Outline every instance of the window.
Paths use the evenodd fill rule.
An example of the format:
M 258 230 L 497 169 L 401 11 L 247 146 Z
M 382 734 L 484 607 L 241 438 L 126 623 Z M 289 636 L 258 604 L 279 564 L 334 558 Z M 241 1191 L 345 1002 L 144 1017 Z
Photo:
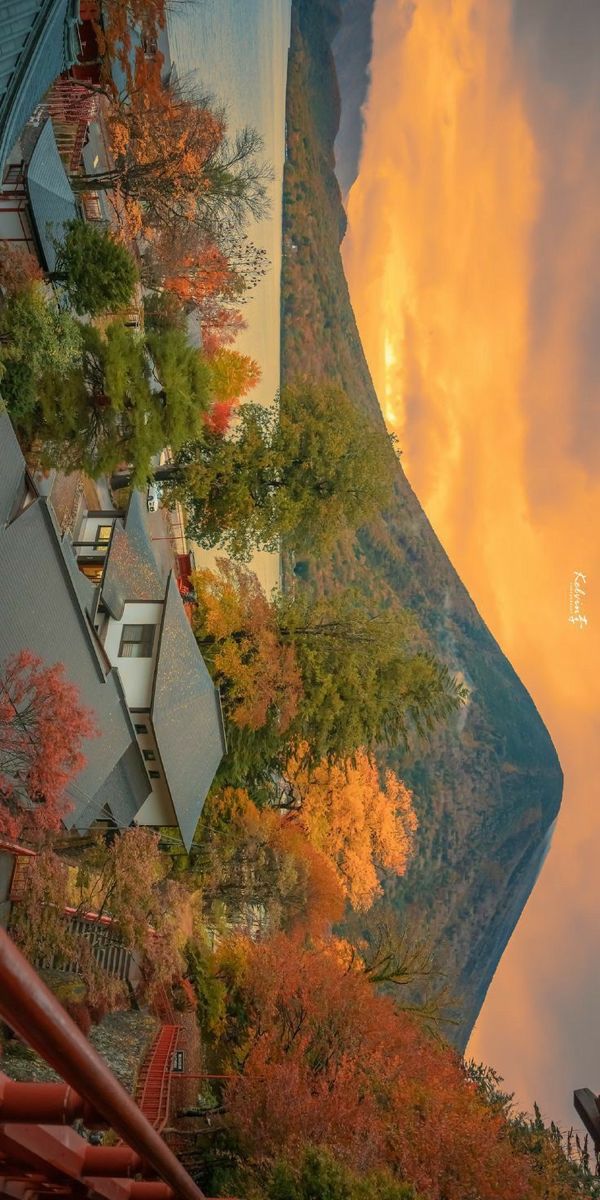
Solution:
M 139 625 L 124 625 L 122 634 L 119 652 L 119 657 L 152 657 L 156 626 L 148 624 Z
M 101 525 L 97 527 L 94 546 L 97 548 L 104 546 L 110 541 L 112 530 L 112 525 Z
M 79 561 L 78 565 L 81 573 L 93 582 L 93 583 L 98 584 L 101 582 L 103 574 L 103 564 L 97 562 L 95 563 Z
M 148 732 L 146 724 L 134 724 L 134 729 L 137 735 L 138 734 L 144 735 Z
M 150 762 L 155 762 L 155 754 L 153 750 L 149 749 L 143 749 L 142 753 L 145 761 Z
M 160 779 L 160 772 L 157 770 L 150 770 L 149 773 L 149 777 L 152 779 Z

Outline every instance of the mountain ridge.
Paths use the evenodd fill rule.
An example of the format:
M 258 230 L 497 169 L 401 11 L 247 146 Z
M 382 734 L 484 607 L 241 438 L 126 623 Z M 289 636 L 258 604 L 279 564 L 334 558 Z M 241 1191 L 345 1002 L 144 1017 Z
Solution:
M 385 880 L 386 895 L 416 934 L 431 937 L 441 966 L 461 998 L 461 1021 L 451 1036 L 461 1050 L 465 1046 L 499 960 L 537 878 L 560 805 L 563 777 L 556 752 L 532 699 L 484 623 L 431 526 L 399 463 L 392 503 L 354 539 L 342 539 L 328 560 L 307 562 L 310 579 L 323 591 L 340 584 L 359 586 L 378 597 L 393 594 L 416 614 L 435 652 L 465 679 L 472 694 L 467 708 L 445 728 L 436 732 L 428 746 L 389 752 L 386 760 L 413 787 L 420 823 L 415 857 L 405 878 Z M 334 144 L 339 122 L 340 96 L 331 44 L 341 17 L 337 0 L 294 0 L 287 98 L 287 156 L 284 186 L 284 259 L 282 277 L 282 347 L 283 381 L 303 372 L 337 380 L 371 420 L 383 422 L 353 314 L 339 249 L 346 226 L 341 194 L 335 174 Z

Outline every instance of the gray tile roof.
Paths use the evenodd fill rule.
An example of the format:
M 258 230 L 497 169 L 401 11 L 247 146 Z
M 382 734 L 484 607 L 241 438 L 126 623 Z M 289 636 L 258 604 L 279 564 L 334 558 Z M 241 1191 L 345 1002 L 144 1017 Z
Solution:
M 0 528 L 10 519 L 19 490 L 24 487 L 25 475 L 25 463 L 13 431 L 12 425 L 7 413 L 0 410 Z
M 79 13 L 79 0 L 0 0 L 0 178 L 7 157 L 25 125 L 56 77 L 75 61 L 77 50 L 76 25 Z
M 133 492 L 124 524 L 116 523 L 111 541 L 102 586 L 102 597 L 112 616 L 117 620 L 121 619 L 125 601 L 162 600 L 165 593 L 165 582 L 162 578 L 154 554 L 151 537 L 146 522 L 145 497 L 141 492 Z
M 117 673 L 108 669 L 85 609 L 84 597 L 73 578 L 68 548 L 62 546 L 59 532 L 46 499 L 38 498 L 7 524 L 13 509 L 9 492 L 24 478 L 25 465 L 9 419 L 3 414 L 0 422 L 0 665 L 13 654 L 27 648 L 49 664 L 62 662 L 68 679 L 76 683 L 84 703 L 95 712 L 100 736 L 87 741 L 84 748 L 87 762 L 69 791 L 74 807 L 66 824 L 77 824 L 82 812 L 90 820 L 98 814 L 105 802 L 102 791 L 115 767 L 132 745 L 141 763 L 141 758 Z M 132 819 L 150 791 L 147 778 L 130 771 L 128 777 L 133 785 L 130 795 L 122 797 Z
M 209 789 L 226 748 L 219 696 L 199 650 L 187 617 L 174 578 L 170 575 L 161 631 L 152 707 L 152 719 L 159 752 L 164 767 L 184 845 L 189 849 Z
M 151 789 L 147 773 L 137 743 L 132 742 L 118 761 L 93 799 L 93 807 L 87 812 L 84 808 L 78 813 L 77 826 L 85 830 L 100 811 L 108 807 L 117 825 L 124 828 L 130 825 L 137 811 L 137 807 L 132 811 L 131 797 L 143 795 L 145 800 Z
M 57 148 L 52 122 L 47 118 L 36 143 L 27 168 L 27 185 L 31 214 L 45 265 L 50 272 L 56 267 L 56 250 L 54 242 L 63 240 L 65 225 L 79 216 L 79 209 Z

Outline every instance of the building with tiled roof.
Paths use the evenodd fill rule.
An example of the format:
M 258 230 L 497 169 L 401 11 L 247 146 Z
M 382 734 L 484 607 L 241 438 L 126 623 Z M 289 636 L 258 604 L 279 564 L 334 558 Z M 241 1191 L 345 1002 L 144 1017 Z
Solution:
M 141 824 L 178 827 L 186 848 L 190 847 L 204 802 L 226 747 L 219 695 L 196 643 L 172 571 L 164 578 L 158 566 L 147 524 L 145 497 L 134 491 L 125 515 L 109 511 L 85 513 L 73 546 L 80 568 L 96 586 L 90 616 L 109 661 L 118 670 L 152 789 L 135 819 Z
M 23 128 L 56 78 L 76 61 L 79 49 L 78 32 L 79 0 L 0 0 L 0 179 L 2 178 L 6 161 Z
M 225 750 L 225 736 L 219 696 L 196 643 L 171 571 L 165 578 L 154 555 L 143 495 L 134 491 L 126 513 L 110 509 L 83 512 L 74 540 L 61 536 L 48 501 L 39 495 L 29 477 L 8 416 L 0 414 L 0 664 L 20 649 L 29 649 L 49 663 L 63 662 L 67 676 L 79 689 L 83 703 L 96 711 L 101 736 L 86 743 L 87 764 L 68 791 L 73 807 L 66 824 L 83 829 L 108 816 L 119 827 L 136 824 L 178 827 L 186 849 L 190 848 L 207 794 Z
M 85 828 L 107 812 L 120 824 L 129 825 L 150 793 L 151 789 L 118 672 L 108 661 L 89 617 L 95 590 L 79 572 L 70 547 L 62 538 L 48 501 L 37 494 L 27 474 L 25 463 L 7 414 L 0 414 L 0 663 L 23 650 L 29 650 L 49 664 L 63 663 L 67 677 L 78 686 L 84 704 L 95 712 L 99 735 L 85 743 L 86 764 L 68 791 L 72 808 L 66 823 Z M 115 798 L 115 780 L 126 781 Z

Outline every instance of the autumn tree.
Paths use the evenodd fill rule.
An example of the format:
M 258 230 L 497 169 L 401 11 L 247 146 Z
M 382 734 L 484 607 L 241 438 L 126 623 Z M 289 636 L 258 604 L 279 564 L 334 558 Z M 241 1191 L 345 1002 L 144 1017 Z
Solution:
M 273 1164 L 282 1158 L 298 1163 L 309 1147 L 321 1147 L 363 1177 L 380 1170 L 408 1183 L 429 1200 L 464 1200 L 464 1196 L 477 1196 L 479 1200 L 532 1200 L 538 1194 L 530 1162 L 510 1146 L 505 1118 L 491 1110 L 465 1076 L 454 1050 L 427 1035 L 407 1014 L 398 1011 L 390 999 L 377 994 L 362 971 L 349 970 L 333 942 L 311 945 L 302 936 L 278 936 L 256 943 L 238 939 L 233 957 L 220 948 L 215 968 L 227 974 L 229 998 L 219 1041 L 229 1062 L 237 1049 L 238 1076 L 226 1085 L 227 1124 L 240 1140 L 245 1163 Z
M 8 242 L 0 242 L 0 288 L 5 296 L 13 297 L 24 291 L 29 290 L 32 284 L 43 281 L 43 273 L 34 255 L 18 244 L 12 244 Z
M 5 661 L 0 673 L 0 827 L 3 835 L 38 840 L 46 831 L 57 830 L 70 807 L 67 794 L 69 785 L 85 765 L 84 741 L 97 735 L 93 713 L 81 704 L 77 688 L 67 680 L 61 664 L 47 665 L 37 656 L 24 650 Z
M 78 867 L 74 896 L 78 910 L 91 910 L 111 917 L 118 937 L 128 947 L 136 949 L 140 956 L 143 976 L 150 994 L 160 985 L 169 986 L 184 970 L 183 947 L 191 930 L 188 891 L 181 883 L 168 879 L 169 859 L 160 852 L 158 833 L 142 827 L 123 831 L 107 847 L 101 840 L 83 855 Z
M 260 381 L 261 375 L 261 369 L 257 362 L 249 356 L 228 348 L 220 348 L 210 358 L 211 385 L 214 398 L 218 402 L 236 404 L 247 396 L 249 392 L 255 388 Z
M 465 694 L 450 672 L 424 649 L 415 620 L 397 605 L 376 605 L 361 593 L 344 589 L 319 599 L 304 590 L 276 595 L 268 602 L 255 575 L 240 565 L 218 559 L 216 571 L 203 571 L 194 580 L 199 601 L 194 620 L 195 635 L 220 687 L 230 725 L 229 752 L 224 768 L 233 782 L 256 781 L 284 768 L 286 760 L 304 742 L 306 759 L 315 764 L 326 758 L 347 758 L 360 747 L 406 744 L 413 733 L 424 735 L 459 706 Z
M 326 761 L 307 769 L 304 747 L 300 746 L 298 756 L 288 762 L 279 801 L 289 814 L 288 819 L 297 821 L 313 845 L 332 862 L 346 897 L 353 908 L 363 910 L 370 908 L 376 896 L 382 891 L 378 875 L 380 869 L 399 876 L 405 873 L 417 824 L 411 794 L 401 781 L 389 770 L 382 783 L 375 762 L 361 750 L 352 759 L 330 763 Z
M 205 354 L 210 358 L 220 349 L 234 344 L 238 335 L 246 329 L 247 325 L 242 313 L 239 309 L 223 303 L 220 297 L 206 297 L 196 309 L 202 345 Z
M 126 208 L 130 233 L 147 229 L 169 229 L 175 233 L 193 223 L 215 240 L 223 226 L 240 233 L 249 215 L 260 219 L 268 210 L 267 186 L 272 170 L 260 159 L 262 140 L 253 129 L 245 128 L 228 138 L 224 111 L 215 107 L 210 97 L 161 78 L 160 56 L 147 56 L 139 45 L 132 54 L 123 89 L 119 91 L 110 77 L 103 82 L 108 104 L 106 119 L 113 159 L 104 171 L 76 176 L 72 185 L 81 191 L 91 188 L 112 191 Z
M 229 923 L 263 936 L 280 928 L 290 929 L 299 924 L 318 933 L 343 915 L 344 895 L 332 863 L 307 838 L 299 824 L 292 823 L 281 813 L 257 807 L 244 789 L 226 788 L 208 798 L 196 834 L 190 869 L 202 888 L 205 920 L 209 920 L 217 905 Z
M 149 231 L 141 254 L 141 276 L 145 289 L 151 293 L 165 291 L 175 295 L 185 312 L 190 313 L 201 309 L 209 299 L 217 297 L 220 305 L 238 303 L 266 272 L 267 264 L 265 252 L 254 245 L 245 234 L 233 234 L 221 231 L 217 240 L 207 235 L 197 224 L 181 222 L 178 226 Z
M 183 447 L 170 474 L 169 490 L 187 509 L 189 535 L 207 548 L 222 544 L 231 556 L 246 561 L 255 548 L 276 549 L 282 539 L 296 551 L 327 548 L 344 530 L 357 528 L 385 504 L 391 492 L 394 458 L 392 438 L 360 413 L 337 386 L 303 380 L 282 392 L 279 412 L 251 404 L 244 405 L 231 438 L 215 438 Z
M 273 606 L 269 603 L 255 574 L 225 559 L 218 559 L 218 571 L 204 570 L 193 575 L 199 603 L 192 620 L 196 637 L 217 681 L 223 685 L 226 711 L 229 718 L 238 728 L 256 730 L 271 722 L 281 734 L 287 730 L 296 714 L 302 686 L 300 673 L 293 647 L 279 639 Z
M 131 301 L 138 275 L 134 260 L 122 244 L 117 241 L 110 231 L 80 220 L 73 220 L 66 226 L 65 235 L 56 245 L 56 265 L 51 277 L 56 282 L 60 283 L 72 307 L 80 314 L 95 315 L 116 310 L 125 306 Z

